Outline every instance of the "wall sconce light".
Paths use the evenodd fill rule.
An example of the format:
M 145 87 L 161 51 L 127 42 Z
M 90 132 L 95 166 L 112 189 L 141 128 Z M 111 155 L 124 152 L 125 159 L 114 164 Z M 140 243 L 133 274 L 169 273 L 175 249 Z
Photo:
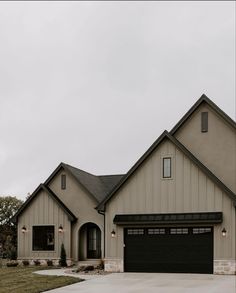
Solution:
M 224 227 L 222 230 L 222 236 L 225 237 L 227 233 L 226 229 Z
M 114 228 L 111 233 L 111 237 L 113 237 L 114 238 L 116 234 L 116 231 L 115 233 Z
M 63 232 L 63 228 L 61 224 L 58 229 L 58 232 L 61 233 Z
M 25 226 L 25 224 L 21 229 L 22 233 L 25 233 L 27 230 Z

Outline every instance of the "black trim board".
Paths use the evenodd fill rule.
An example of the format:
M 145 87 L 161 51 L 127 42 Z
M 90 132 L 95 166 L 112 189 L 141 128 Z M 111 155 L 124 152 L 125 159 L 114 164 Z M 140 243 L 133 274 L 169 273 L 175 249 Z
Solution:
M 199 212 L 197 213 L 178 213 L 156 214 L 129 214 L 115 215 L 114 220 L 113 218 L 113 223 L 119 225 L 126 225 L 133 224 L 131 225 L 150 224 L 211 224 L 222 223 L 223 219 L 223 212 Z
M 113 196 L 123 185 L 129 178 L 141 165 L 152 153 L 160 144 L 164 139 L 168 139 L 188 157 L 192 162 L 196 164 L 203 173 L 207 176 L 223 191 L 233 200 L 235 206 L 236 204 L 236 194 L 234 193 L 222 182 L 204 165 L 188 150 L 174 137 L 169 133 L 165 130 L 161 135 L 151 146 L 144 154 L 135 164 L 121 180 L 115 187 L 107 197 L 102 201 L 100 203 L 97 207 L 98 210 L 105 210 L 105 206 L 106 204 Z
M 58 205 L 62 208 L 67 215 L 69 220 L 73 222 L 77 220 L 77 218 L 67 207 L 57 196 L 53 191 L 43 184 L 40 184 L 37 188 L 32 194 L 25 202 L 20 208 L 17 212 L 13 217 L 16 221 L 19 216 L 25 209 L 34 199 L 41 190 L 45 191 L 52 199 L 56 201 Z

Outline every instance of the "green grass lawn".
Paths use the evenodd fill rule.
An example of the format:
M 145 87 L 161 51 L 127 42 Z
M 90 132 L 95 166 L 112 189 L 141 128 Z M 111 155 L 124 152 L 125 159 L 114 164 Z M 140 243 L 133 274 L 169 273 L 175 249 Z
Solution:
M 41 292 L 52 289 L 72 284 L 81 281 L 81 279 L 73 277 L 59 276 L 47 276 L 35 274 L 32 272 L 42 269 L 46 269 L 48 268 L 30 267 L 2 267 L 0 270 L 0 293 L 32 293 Z

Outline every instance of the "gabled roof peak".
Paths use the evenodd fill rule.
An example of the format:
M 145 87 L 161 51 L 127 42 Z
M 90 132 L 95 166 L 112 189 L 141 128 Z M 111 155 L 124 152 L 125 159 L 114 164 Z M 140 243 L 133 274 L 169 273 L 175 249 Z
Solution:
M 56 201 L 58 205 L 62 208 L 67 215 L 69 220 L 72 221 L 76 221 L 77 219 L 76 217 L 69 209 L 57 196 L 50 188 L 45 185 L 41 183 L 35 190 L 28 198 L 20 208 L 14 216 L 14 219 L 17 219 L 18 217 L 25 209 L 29 204 L 31 202 L 32 202 L 39 192 L 40 191 L 42 190 L 46 192 L 52 199 Z
M 234 128 L 236 129 L 236 125 L 235 121 L 231 118 L 222 110 L 210 99 L 204 94 L 202 94 L 202 95 L 196 102 L 189 110 L 179 121 L 172 129 L 170 132 L 173 136 L 176 132 L 185 122 L 200 105 L 204 102 L 209 106 L 224 120 Z
M 207 176 L 232 199 L 236 207 L 236 195 L 222 182 L 204 165 L 183 145 L 173 136 L 169 132 L 165 130 L 159 137 L 144 154 L 133 166 L 127 173 L 113 189 L 104 200 L 100 202 L 100 204 L 95 208 L 98 210 L 103 211 L 106 204 L 113 196 L 125 183 L 130 177 L 142 164 L 153 152 L 163 141 L 164 139 L 168 139 L 179 149 L 195 164 L 196 164 L 199 169 Z
M 92 198 L 94 198 L 97 203 L 101 202 L 112 189 L 120 180 L 124 175 L 104 175 L 100 176 L 94 175 L 81 169 L 75 167 L 65 163 L 61 162 L 59 165 L 44 183 L 47 187 L 50 182 L 62 168 L 74 177 L 75 180 L 89 193 Z

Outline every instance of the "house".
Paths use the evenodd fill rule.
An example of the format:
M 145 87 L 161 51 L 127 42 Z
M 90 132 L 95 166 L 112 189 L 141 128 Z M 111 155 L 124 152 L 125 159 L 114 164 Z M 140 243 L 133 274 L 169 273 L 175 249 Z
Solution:
M 18 260 L 26 259 L 33 260 L 35 259 L 44 260 L 50 259 L 57 263 L 60 256 L 60 249 L 62 242 L 66 250 L 68 264 L 75 260 L 100 259 L 104 254 L 104 214 L 98 213 L 95 208 L 121 179 L 122 175 L 96 176 L 66 164 L 61 163 L 49 177 L 44 184 L 40 184 L 19 210 L 15 216 L 18 224 Z
M 236 219 L 235 215 L 236 195 L 236 123 L 208 98 L 204 94 L 170 132 L 164 131 L 153 144 L 125 175 L 96 176 L 62 163 L 46 181 L 37 188 L 16 215 L 18 226 L 18 259 L 58 259 L 61 242 L 65 244 L 68 260 L 104 259 L 105 270 L 117 272 L 172 272 L 236 274 Z

